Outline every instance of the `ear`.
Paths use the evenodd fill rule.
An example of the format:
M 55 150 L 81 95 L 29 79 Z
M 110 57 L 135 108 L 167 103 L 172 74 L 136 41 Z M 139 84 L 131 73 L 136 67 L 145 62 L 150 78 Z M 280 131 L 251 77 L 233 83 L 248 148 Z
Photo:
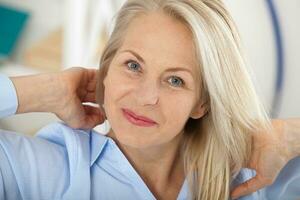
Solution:
M 196 104 L 196 105 L 192 111 L 190 117 L 194 119 L 198 119 L 205 115 L 207 112 L 207 106 L 209 106 L 205 103 L 202 103 L 200 100 L 198 104 Z

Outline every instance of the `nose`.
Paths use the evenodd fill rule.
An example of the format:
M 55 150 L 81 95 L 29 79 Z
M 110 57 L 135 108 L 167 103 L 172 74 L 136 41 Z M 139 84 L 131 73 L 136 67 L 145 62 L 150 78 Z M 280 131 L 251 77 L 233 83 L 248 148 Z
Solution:
M 152 80 L 148 79 L 149 80 L 144 80 L 140 82 L 138 88 L 137 86 L 136 95 L 136 99 L 138 104 L 142 106 L 149 105 L 155 105 L 158 103 L 159 99 L 159 89 L 158 84 L 156 80 Z

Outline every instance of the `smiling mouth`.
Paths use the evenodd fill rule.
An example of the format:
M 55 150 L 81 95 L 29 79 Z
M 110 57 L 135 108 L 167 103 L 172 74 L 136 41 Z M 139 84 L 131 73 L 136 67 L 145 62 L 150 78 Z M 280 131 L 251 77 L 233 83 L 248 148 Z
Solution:
M 134 113 L 131 111 L 127 109 L 122 109 L 123 114 L 128 121 L 133 124 L 138 126 L 147 127 L 153 126 L 157 124 L 156 122 L 150 119 L 143 116 L 139 116 Z

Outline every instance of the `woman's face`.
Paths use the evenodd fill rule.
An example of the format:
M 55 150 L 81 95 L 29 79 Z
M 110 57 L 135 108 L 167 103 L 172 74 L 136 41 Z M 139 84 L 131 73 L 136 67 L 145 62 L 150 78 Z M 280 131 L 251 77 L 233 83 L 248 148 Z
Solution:
M 179 134 L 181 134 L 185 124 L 189 117 L 196 118 L 203 116 L 204 109 L 198 101 L 196 90 L 199 88 L 199 84 L 196 80 L 196 69 L 197 63 L 195 56 L 191 33 L 183 24 L 161 13 L 151 13 L 153 14 L 143 15 L 136 18 L 129 24 L 123 45 L 118 50 L 110 65 L 106 76 L 103 83 L 105 87 L 104 98 L 104 108 L 112 129 L 114 135 L 120 143 L 134 147 L 138 147 L 145 148 L 169 142 Z M 136 119 L 140 116 L 146 117 L 148 119 Z M 153 123 L 147 123 L 150 119 Z M 136 114 L 133 117 L 132 112 Z

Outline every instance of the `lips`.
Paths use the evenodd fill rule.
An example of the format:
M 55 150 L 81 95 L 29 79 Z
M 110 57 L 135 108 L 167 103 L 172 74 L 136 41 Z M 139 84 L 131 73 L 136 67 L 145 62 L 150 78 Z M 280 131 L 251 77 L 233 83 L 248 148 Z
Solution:
M 156 124 L 156 122 L 151 119 L 148 118 L 144 116 L 140 116 L 136 114 L 132 111 L 128 109 L 122 109 L 123 112 L 126 118 L 132 123 L 136 125 L 143 126 L 151 126 Z

